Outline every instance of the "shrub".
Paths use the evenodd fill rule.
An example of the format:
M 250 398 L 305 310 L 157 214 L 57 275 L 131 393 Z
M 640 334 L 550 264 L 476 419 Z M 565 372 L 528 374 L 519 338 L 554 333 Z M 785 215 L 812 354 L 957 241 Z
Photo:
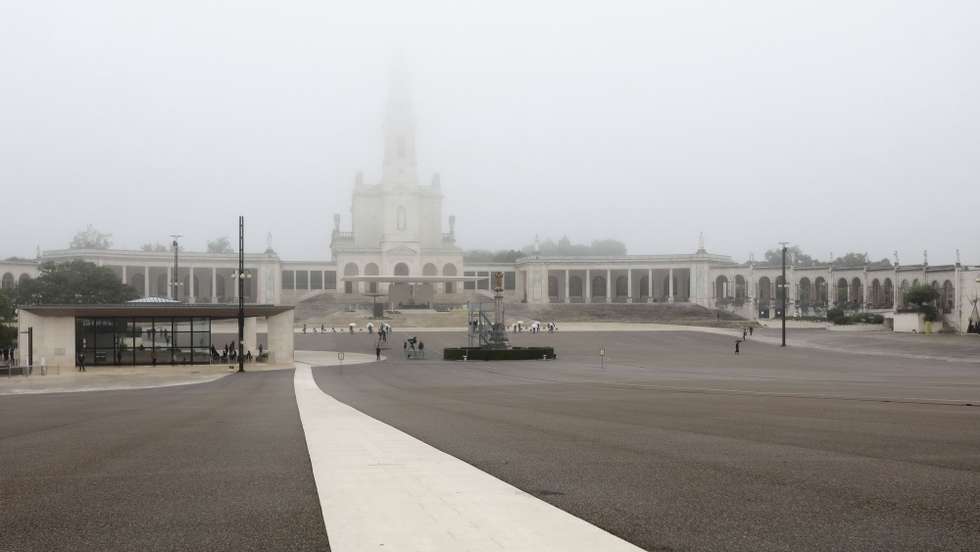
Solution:
M 828 310 L 827 315 L 827 319 L 831 322 L 836 325 L 842 325 L 848 323 L 848 318 L 841 307 L 835 307 Z

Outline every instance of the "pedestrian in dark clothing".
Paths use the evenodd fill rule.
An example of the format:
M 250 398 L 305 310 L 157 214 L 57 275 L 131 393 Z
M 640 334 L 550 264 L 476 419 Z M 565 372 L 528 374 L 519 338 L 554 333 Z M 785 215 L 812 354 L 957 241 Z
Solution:
M 376 346 L 376 360 L 379 361 L 381 360 L 381 348 L 380 346 Z
M 740 353 L 740 346 L 741 340 L 737 339 L 736 338 L 735 345 L 735 355 L 739 355 Z
M 418 346 L 418 350 L 419 352 L 421 357 L 424 358 L 424 343 L 421 341 L 420 340 Z
M 750 326 L 749 329 L 749 335 L 751 336 L 753 333 L 753 329 L 755 328 Z
M 742 338 L 744 341 L 747 337 L 747 329 L 745 328 L 743 328 L 743 333 Z
M 78 369 L 81 373 L 86 371 L 85 364 L 85 355 L 84 350 L 78 357 Z

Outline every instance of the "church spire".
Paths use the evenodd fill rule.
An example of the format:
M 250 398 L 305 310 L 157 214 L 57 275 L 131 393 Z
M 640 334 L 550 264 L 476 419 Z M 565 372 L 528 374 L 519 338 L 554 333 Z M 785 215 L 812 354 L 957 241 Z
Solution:
M 384 127 L 384 154 L 382 184 L 386 187 L 409 186 L 417 185 L 417 173 L 415 143 L 415 128 L 408 74 L 402 62 L 397 60 L 392 66 L 389 78 L 389 86 Z

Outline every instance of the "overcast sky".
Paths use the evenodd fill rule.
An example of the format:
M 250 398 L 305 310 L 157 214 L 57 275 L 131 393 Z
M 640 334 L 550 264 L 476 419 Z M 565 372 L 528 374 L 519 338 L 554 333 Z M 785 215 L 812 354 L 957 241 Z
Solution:
M 380 176 L 383 107 L 389 63 L 400 52 L 411 67 L 417 116 L 420 174 L 442 173 L 445 216 L 457 214 L 458 243 L 465 248 L 519 248 L 539 236 L 586 242 L 611 236 L 625 241 L 630 253 L 692 253 L 703 230 L 708 250 L 744 259 L 786 239 L 819 258 L 852 250 L 888 258 L 896 248 L 905 263 L 920 262 L 925 248 L 932 263 L 951 262 L 958 247 L 965 263 L 980 263 L 980 1 L 721 2 L 417 1 L 116 2 L 38 1 L 0 3 L 0 256 L 32 256 L 35 248 L 63 248 L 86 223 L 113 234 L 114 247 L 133 248 L 181 232 L 189 249 L 202 249 L 212 237 L 236 235 L 238 214 L 246 215 L 248 249 L 262 250 L 269 231 L 276 251 L 285 259 L 327 259 L 333 212 L 350 224 L 350 191 L 358 169 L 372 182 Z

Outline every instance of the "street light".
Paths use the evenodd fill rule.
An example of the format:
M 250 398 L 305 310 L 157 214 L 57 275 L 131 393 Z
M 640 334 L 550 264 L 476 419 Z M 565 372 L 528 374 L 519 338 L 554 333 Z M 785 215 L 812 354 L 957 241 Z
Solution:
M 238 318 L 238 359 L 239 365 L 238 372 L 244 372 L 244 303 L 244 291 L 245 281 L 251 278 L 251 274 L 246 272 L 244 268 L 244 216 L 239 216 L 239 264 L 238 271 L 232 276 L 237 280 L 238 288 L 239 305 Z
M 172 245 L 174 249 L 174 277 L 172 282 L 173 296 L 174 300 L 179 300 L 179 289 L 184 283 L 180 281 L 179 274 L 179 256 L 178 258 L 179 246 L 178 239 L 183 236 L 179 234 L 173 234 L 169 236 L 173 238 Z
M 781 300 L 781 346 L 786 347 L 786 300 L 788 288 L 788 283 L 786 279 L 786 258 L 788 242 L 779 242 L 782 247 L 782 282 L 780 285 L 783 289 Z

